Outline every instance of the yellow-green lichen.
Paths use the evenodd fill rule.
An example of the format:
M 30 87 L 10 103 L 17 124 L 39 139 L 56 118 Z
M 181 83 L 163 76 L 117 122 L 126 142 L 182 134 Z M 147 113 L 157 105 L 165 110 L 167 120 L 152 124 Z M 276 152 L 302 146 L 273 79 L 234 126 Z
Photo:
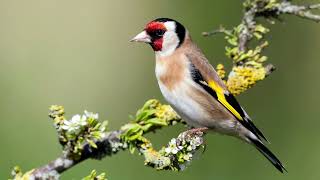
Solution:
M 145 158 L 145 165 L 150 166 L 158 170 L 164 169 L 165 168 L 169 166 L 170 166 L 171 162 L 170 158 L 165 156 L 161 153 L 152 148 L 149 148 L 143 152 L 143 154 Z
M 260 11 L 268 11 L 272 10 L 276 7 L 280 5 L 280 4 L 279 0 L 266 0 L 268 1 L 264 0 L 245 0 L 243 4 L 245 8 L 253 8 L 251 7 L 256 6 L 258 5 L 263 8 L 260 9 Z
M 135 117 L 133 121 L 121 127 L 122 132 L 121 139 L 128 145 L 130 152 L 134 152 L 135 149 L 144 150 L 148 149 L 151 145 L 150 141 L 146 139 L 143 135 L 151 131 L 167 126 L 176 124 L 179 121 L 181 121 L 181 119 L 175 111 L 169 105 L 165 105 L 161 104 L 158 100 L 152 99 L 146 102 L 142 108 L 138 110 Z
M 8 179 L 11 180 L 29 180 L 35 178 L 32 175 L 32 174 L 34 170 L 34 169 L 31 170 L 23 174 L 22 170 L 21 169 L 19 166 L 15 166 L 12 171 L 11 173 L 13 177 L 13 179 Z
M 237 66 L 233 67 L 233 68 L 229 75 L 227 83 L 227 86 L 229 90 L 232 94 L 237 95 L 245 91 L 253 86 L 259 81 L 263 80 L 266 76 L 266 72 L 263 66 L 256 66 L 258 67 L 250 66 Z
M 92 170 L 90 174 L 90 175 L 87 176 L 82 179 L 83 180 L 107 180 L 106 175 L 106 173 L 102 173 L 98 175 L 96 170 Z
M 64 114 L 65 114 L 64 107 L 62 106 L 56 105 L 52 105 L 49 109 L 49 117 L 53 119 L 54 120 L 54 124 L 57 125 L 63 123 L 62 121 L 65 119 Z
M 84 110 L 84 114 L 80 115 L 79 114 L 75 115 L 70 119 L 66 119 L 64 116 L 65 112 L 63 106 L 56 105 L 52 105 L 49 109 L 49 117 L 52 118 L 56 129 L 59 136 L 59 140 L 64 149 L 72 154 L 75 159 L 80 158 L 82 150 L 84 144 L 89 144 L 91 148 L 97 148 L 95 141 L 102 139 L 105 134 L 108 123 L 107 121 L 99 122 L 98 119 L 99 118 L 98 114 Z
M 226 72 L 223 64 L 218 64 L 216 67 L 217 74 L 218 74 L 220 78 L 224 80 L 226 76 Z

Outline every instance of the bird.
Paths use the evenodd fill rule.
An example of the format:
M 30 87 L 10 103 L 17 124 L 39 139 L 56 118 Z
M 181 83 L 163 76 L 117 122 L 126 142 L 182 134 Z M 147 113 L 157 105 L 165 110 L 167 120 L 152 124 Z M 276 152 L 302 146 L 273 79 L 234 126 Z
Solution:
M 156 76 L 160 90 L 165 99 L 187 124 L 197 130 L 205 130 L 231 136 L 236 137 L 255 147 L 260 152 L 282 173 L 287 170 L 281 162 L 264 144 L 268 141 L 261 131 L 256 127 L 249 116 L 233 95 L 229 92 L 225 84 L 198 46 L 193 41 L 188 31 L 182 24 L 175 20 L 168 18 L 157 18 L 146 24 L 143 31 L 130 40 L 132 42 L 142 42 L 150 45 L 154 51 L 156 60 L 155 71 Z

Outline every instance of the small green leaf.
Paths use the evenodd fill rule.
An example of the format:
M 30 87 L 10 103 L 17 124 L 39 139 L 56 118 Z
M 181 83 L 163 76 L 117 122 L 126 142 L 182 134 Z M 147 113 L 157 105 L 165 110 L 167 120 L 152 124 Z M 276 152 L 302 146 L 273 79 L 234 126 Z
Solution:
M 130 134 L 138 131 L 141 127 L 139 124 L 135 123 L 129 123 L 121 127 L 121 131 L 122 130 L 126 131 L 125 134 Z
M 83 180 L 107 180 L 106 175 L 106 173 L 102 173 L 99 175 L 98 176 L 96 170 L 92 170 L 90 174 L 90 175 L 87 176 L 82 179 Z
M 141 129 L 137 132 L 136 133 L 136 134 L 131 135 L 126 138 L 130 141 L 133 141 L 140 138 L 143 134 L 143 130 Z
M 154 124 L 147 124 L 145 125 L 144 125 L 141 127 L 144 132 L 148 131 L 153 125 Z
M 231 37 L 227 36 L 227 38 L 226 38 L 229 44 L 234 45 L 232 46 L 237 46 L 238 44 L 238 38 L 236 37 Z
M 145 120 L 149 118 L 156 113 L 156 110 L 146 110 L 144 111 L 138 115 L 137 115 L 136 119 L 137 121 L 141 121 Z
M 166 121 L 163 119 L 155 118 L 151 118 L 153 119 L 148 119 L 146 122 L 146 123 L 155 125 L 166 126 L 168 125 Z
M 99 127 L 101 126 L 101 123 L 97 123 L 92 129 L 92 130 L 96 130 L 100 128 Z
M 263 56 L 256 61 L 261 63 L 267 61 L 268 57 L 267 56 Z
M 259 33 L 258 32 L 254 32 L 253 35 L 259 40 L 263 38 L 263 36 Z
M 99 140 L 100 138 L 101 140 L 102 134 L 100 131 L 95 131 L 90 133 L 92 137 Z
M 97 148 L 97 146 L 94 141 L 90 140 L 91 139 L 86 139 L 86 140 L 89 144 L 91 147 L 96 148 Z
M 132 155 L 133 154 L 136 148 L 133 144 L 130 144 L 129 147 L 129 151 Z

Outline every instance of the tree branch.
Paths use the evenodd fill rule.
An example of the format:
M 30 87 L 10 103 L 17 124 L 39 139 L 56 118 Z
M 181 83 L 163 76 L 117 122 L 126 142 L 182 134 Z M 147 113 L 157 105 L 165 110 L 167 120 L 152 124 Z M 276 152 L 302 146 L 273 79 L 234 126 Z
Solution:
M 154 149 L 150 141 L 143 135 L 153 132 L 167 126 L 171 126 L 179 123 L 183 123 L 181 119 L 169 105 L 164 105 L 156 100 L 149 100 L 144 105 L 137 113 L 131 122 L 126 124 L 116 131 L 105 132 L 105 126 L 97 121 L 99 115 L 85 111 L 84 115 L 75 115 L 68 121 L 64 116 L 64 107 L 55 105 L 50 108 L 49 117 L 52 118 L 58 133 L 60 142 L 63 148 L 63 152 L 61 156 L 46 165 L 30 171 L 24 174 L 16 170 L 14 173 L 16 179 L 21 178 L 32 179 L 58 179 L 60 174 L 87 159 L 95 159 L 99 160 L 107 156 L 111 156 L 122 150 L 128 150 L 132 153 L 136 150 L 145 157 L 145 164 L 159 170 L 172 170 L 176 171 L 184 169 L 187 164 L 192 160 L 192 156 L 198 149 L 202 147 L 204 133 L 201 131 L 187 131 L 180 134 L 177 138 L 173 138 L 167 145 L 158 151 Z
M 269 32 L 269 29 L 256 21 L 260 17 L 270 21 L 274 18 L 278 19 L 280 15 L 286 14 L 293 15 L 306 19 L 312 20 L 316 22 L 320 22 L 320 16 L 311 12 L 311 10 L 320 9 L 320 4 L 309 5 L 307 6 L 293 4 L 291 1 L 269 0 L 247 0 L 243 3 L 244 9 L 244 15 L 240 24 L 232 30 L 227 30 L 221 26 L 218 30 L 214 30 L 210 32 L 204 32 L 203 35 L 208 36 L 214 35 L 218 33 L 224 33 L 229 45 L 226 48 L 226 56 L 233 60 L 233 67 L 226 77 L 226 70 L 217 67 L 218 72 L 225 81 L 230 92 L 237 95 L 254 86 L 258 82 L 263 80 L 273 72 L 276 68 L 271 64 L 265 64 L 268 56 L 262 55 L 263 49 L 268 46 L 268 41 L 264 40 L 265 35 Z M 250 42 L 254 40 L 258 43 L 255 48 L 250 46 Z M 219 63 L 218 67 L 223 67 L 223 65 Z
M 288 1 L 286 1 L 279 4 L 276 9 L 278 14 L 290 14 L 306 19 L 312 20 L 316 22 L 320 22 L 320 15 L 314 14 L 309 10 L 320 9 L 320 4 L 316 4 L 305 6 L 299 5 L 295 5 Z
M 115 154 L 115 149 L 113 149 L 115 145 L 115 144 L 119 144 L 121 141 L 120 136 L 122 132 L 123 131 L 113 131 L 106 133 L 105 137 L 102 139 L 95 142 L 97 144 L 97 148 L 93 148 L 87 143 L 83 145 L 83 150 L 82 150 L 80 158 L 75 159 L 74 154 L 68 151 L 64 151 L 62 155 L 56 159 L 47 164 L 42 167 L 36 169 L 32 172 L 31 176 L 32 176 L 36 179 L 42 179 L 48 175 L 52 174 L 53 175 L 57 176 L 55 175 L 60 174 L 78 164 L 85 160 L 90 158 L 97 159 L 101 159 L 106 156 L 111 156 L 114 152 Z

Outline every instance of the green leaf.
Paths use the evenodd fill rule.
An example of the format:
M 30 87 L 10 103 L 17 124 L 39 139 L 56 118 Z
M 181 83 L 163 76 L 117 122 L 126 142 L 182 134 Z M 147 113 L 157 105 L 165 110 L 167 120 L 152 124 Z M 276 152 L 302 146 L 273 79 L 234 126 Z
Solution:
M 92 137 L 99 140 L 99 138 L 100 140 L 102 136 L 102 132 L 98 131 L 94 131 L 90 133 Z
M 101 124 L 100 122 L 96 124 L 92 129 L 92 130 L 96 130 L 100 128 L 99 127 L 101 126 Z
M 168 125 L 166 121 L 163 119 L 155 118 L 151 118 L 153 119 L 148 119 L 146 122 L 146 123 L 155 125 L 166 126 Z
M 98 176 L 96 170 L 92 170 L 90 174 L 90 175 L 87 176 L 82 179 L 83 180 L 107 180 L 106 177 L 106 173 L 102 173 L 99 175 Z
M 106 132 L 109 122 L 107 121 L 103 121 L 100 126 L 99 129 L 101 132 Z
M 149 118 L 156 113 L 156 110 L 146 110 L 141 113 L 137 115 L 136 119 L 137 121 L 141 121 L 145 120 Z
M 269 30 L 270 29 L 266 28 L 260 24 L 258 25 L 256 25 L 255 30 L 255 31 L 260 33 L 265 34 L 269 32 Z
M 267 56 L 263 56 L 256 61 L 261 63 L 267 61 L 268 57 Z
M 236 37 L 227 37 L 227 39 L 228 43 L 234 46 L 237 46 L 238 44 L 238 38 Z
M 121 130 L 123 130 L 126 132 L 123 134 L 131 134 L 138 131 L 141 127 L 139 124 L 135 123 L 129 123 L 121 127 Z
M 254 32 L 253 35 L 259 40 L 263 38 L 263 37 L 260 33 Z
M 133 141 L 140 138 L 143 134 L 143 130 L 141 128 L 137 133 L 129 136 L 127 138 L 129 141 Z
M 90 140 L 91 139 L 86 139 L 86 140 L 89 144 L 91 147 L 96 148 L 97 148 L 97 146 L 94 141 Z
M 132 155 L 133 154 L 136 148 L 134 145 L 135 144 L 130 143 L 129 146 L 129 151 Z
M 141 127 L 144 132 L 148 131 L 153 125 L 154 124 L 147 124 L 145 125 L 144 125 Z

